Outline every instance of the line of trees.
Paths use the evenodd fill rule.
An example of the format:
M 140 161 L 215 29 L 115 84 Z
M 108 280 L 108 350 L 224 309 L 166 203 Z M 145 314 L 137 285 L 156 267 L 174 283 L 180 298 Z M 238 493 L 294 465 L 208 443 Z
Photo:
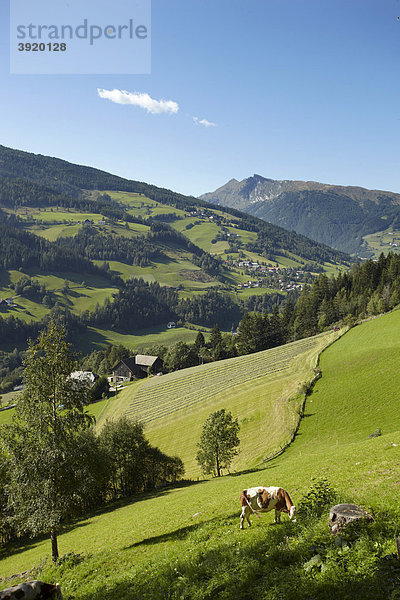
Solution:
M 378 260 L 369 260 L 361 264 L 355 265 L 351 270 L 329 278 L 323 274 L 319 275 L 310 286 L 305 288 L 294 306 L 287 307 L 286 314 L 290 336 L 296 339 L 309 336 L 324 330 L 333 324 L 344 321 L 351 322 L 355 319 L 383 313 L 396 307 L 400 302 L 400 255 L 390 253 L 386 256 L 381 254 Z

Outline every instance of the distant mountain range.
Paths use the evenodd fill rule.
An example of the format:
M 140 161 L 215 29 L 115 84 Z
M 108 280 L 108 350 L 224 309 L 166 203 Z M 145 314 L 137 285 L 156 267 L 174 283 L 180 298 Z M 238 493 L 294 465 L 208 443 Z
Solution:
M 361 256 L 371 256 L 371 251 L 363 238 L 367 235 L 388 230 L 400 230 L 400 194 L 377 190 L 370 190 L 360 187 L 332 185 L 311 181 L 279 180 L 269 179 L 256 174 L 241 181 L 232 179 L 213 192 L 204 194 L 200 198 L 211 203 L 234 208 L 263 219 L 271 223 L 304 235 L 312 239 L 343 251 Z

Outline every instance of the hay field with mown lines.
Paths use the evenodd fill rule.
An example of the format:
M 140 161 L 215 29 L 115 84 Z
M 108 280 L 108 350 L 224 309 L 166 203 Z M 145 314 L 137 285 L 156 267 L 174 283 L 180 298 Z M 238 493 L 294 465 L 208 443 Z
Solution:
M 162 418 L 174 412 L 190 407 L 232 387 L 266 376 L 279 377 L 285 375 L 292 360 L 316 346 L 316 338 L 310 338 L 251 355 L 240 356 L 230 360 L 221 361 L 174 372 L 165 376 L 161 380 L 157 377 L 150 378 L 138 390 L 132 403 L 125 414 L 146 423 Z
M 110 404 L 97 425 L 100 429 L 107 418 L 114 419 L 122 415 L 144 422 L 146 434 L 151 442 L 169 454 L 180 456 L 184 462 L 187 476 L 196 477 L 201 474 L 195 460 L 196 446 L 200 436 L 203 423 L 211 412 L 224 408 L 231 411 L 239 420 L 241 428 L 240 437 L 246 441 L 232 468 L 238 469 L 257 464 L 289 440 L 296 426 L 303 397 L 300 391 L 304 382 L 311 380 L 320 351 L 341 334 L 329 332 L 250 355 L 242 356 L 186 369 L 158 377 L 153 377 L 128 385 Z

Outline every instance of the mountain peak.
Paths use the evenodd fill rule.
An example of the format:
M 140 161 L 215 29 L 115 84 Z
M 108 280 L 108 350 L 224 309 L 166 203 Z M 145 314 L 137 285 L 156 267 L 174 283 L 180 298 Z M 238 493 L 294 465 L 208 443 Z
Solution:
M 256 180 L 262 182 L 273 182 L 276 180 L 270 179 L 255 173 L 250 177 L 246 179 L 248 180 L 252 180 L 250 179 Z

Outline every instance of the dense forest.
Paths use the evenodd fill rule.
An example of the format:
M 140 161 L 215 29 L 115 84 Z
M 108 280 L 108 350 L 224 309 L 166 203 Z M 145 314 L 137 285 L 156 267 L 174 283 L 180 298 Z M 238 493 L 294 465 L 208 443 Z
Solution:
M 56 243 L 58 249 L 64 249 L 68 251 L 73 251 L 90 260 L 100 260 L 107 261 L 111 260 L 118 261 L 133 265 L 146 266 L 153 260 L 159 260 L 166 257 L 160 247 L 153 244 L 148 236 L 141 236 L 130 238 L 114 235 L 104 235 L 91 225 L 84 225 L 73 238 L 59 238 Z

